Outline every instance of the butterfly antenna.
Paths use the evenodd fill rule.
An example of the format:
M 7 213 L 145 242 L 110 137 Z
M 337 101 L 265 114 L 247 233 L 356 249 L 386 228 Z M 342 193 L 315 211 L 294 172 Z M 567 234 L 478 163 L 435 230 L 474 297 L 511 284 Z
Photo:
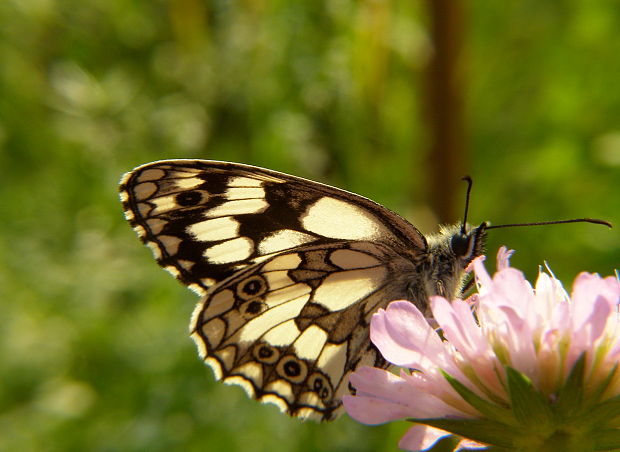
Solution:
M 467 187 L 465 203 L 465 207 L 461 229 L 461 234 L 466 235 L 466 226 L 469 206 L 470 196 L 471 191 L 473 183 L 473 179 L 467 175 L 460 179 L 467 182 Z
M 587 218 L 579 218 L 577 219 L 558 220 L 550 221 L 539 222 L 523 223 L 519 223 L 487 226 L 486 230 L 490 229 L 499 228 L 518 227 L 525 226 L 535 226 L 556 224 L 573 223 L 577 223 L 584 222 L 603 225 L 612 228 L 612 224 L 607 221 L 599 219 Z

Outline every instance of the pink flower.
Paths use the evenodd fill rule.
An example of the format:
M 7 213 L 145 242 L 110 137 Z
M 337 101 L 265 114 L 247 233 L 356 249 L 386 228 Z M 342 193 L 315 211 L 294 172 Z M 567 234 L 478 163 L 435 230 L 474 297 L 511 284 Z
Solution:
M 509 450 L 584 450 L 584 441 L 607 444 L 620 434 L 620 420 L 595 416 L 610 404 L 620 410 L 620 373 L 617 368 L 620 357 L 618 304 L 620 300 L 620 283 L 616 277 L 602 278 L 595 274 L 582 273 L 576 277 L 570 298 L 558 280 L 541 271 L 534 289 L 521 273 L 507 264 L 511 253 L 502 247 L 498 254 L 498 272 L 491 278 L 483 266 L 483 256 L 472 261 L 479 293 L 466 301 L 457 299 L 451 302 L 437 295 L 430 300 L 433 316 L 442 331 L 443 340 L 414 305 L 408 301 L 394 301 L 387 308 L 374 314 L 371 324 L 371 340 L 389 362 L 402 368 L 399 375 L 377 368 L 362 368 L 350 376 L 350 382 L 356 389 L 356 395 L 343 397 L 345 409 L 354 419 L 367 424 L 378 424 L 405 418 L 418 421 L 401 440 L 400 447 L 409 450 L 425 450 L 448 431 L 484 444 L 498 445 Z M 556 448 L 549 441 L 565 430 L 572 432 L 571 447 L 562 443 Z M 497 437 L 480 431 L 480 425 L 486 425 Z M 606 436 L 600 432 L 614 430 Z

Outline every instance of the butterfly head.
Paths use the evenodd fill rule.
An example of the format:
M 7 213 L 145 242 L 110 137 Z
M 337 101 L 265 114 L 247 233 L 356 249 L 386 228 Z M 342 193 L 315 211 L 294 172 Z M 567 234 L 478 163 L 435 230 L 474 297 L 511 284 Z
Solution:
M 450 249 L 455 257 L 463 265 L 463 269 L 476 257 L 480 255 L 484 252 L 484 247 L 486 240 L 487 223 L 483 222 L 478 227 L 472 228 L 467 225 L 456 231 L 450 228 L 446 231 L 450 237 L 449 245 Z
M 472 228 L 468 226 L 455 225 L 442 228 L 439 234 L 428 236 L 428 250 L 424 267 L 420 273 L 421 281 L 410 284 L 411 299 L 424 311 L 428 311 L 428 298 L 433 295 L 439 295 L 451 300 L 461 295 L 463 284 L 465 269 L 474 258 L 484 253 L 487 224 L 483 222 L 479 226 Z

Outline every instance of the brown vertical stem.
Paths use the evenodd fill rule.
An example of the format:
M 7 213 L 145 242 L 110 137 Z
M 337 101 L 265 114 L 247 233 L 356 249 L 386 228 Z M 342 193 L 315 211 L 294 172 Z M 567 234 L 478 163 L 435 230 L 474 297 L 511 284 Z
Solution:
M 431 207 L 441 222 L 454 222 L 458 216 L 457 203 L 457 193 L 463 192 L 463 185 L 460 179 L 467 172 L 467 162 L 463 116 L 463 86 L 461 60 L 461 53 L 464 34 L 463 4 L 461 0 L 427 0 L 429 9 L 433 53 L 429 63 L 427 75 L 428 76 L 425 111 L 427 117 L 429 144 L 428 164 L 429 170 L 427 185 L 429 189 L 428 198 Z

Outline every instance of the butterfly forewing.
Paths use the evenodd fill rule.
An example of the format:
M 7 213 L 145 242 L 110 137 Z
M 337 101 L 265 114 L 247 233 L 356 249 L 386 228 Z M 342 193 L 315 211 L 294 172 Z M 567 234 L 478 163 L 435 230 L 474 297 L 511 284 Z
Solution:
M 251 166 L 221 162 L 178 160 L 156 162 L 139 167 L 125 176 L 121 182 L 121 194 L 127 217 L 142 239 L 152 249 L 159 264 L 174 274 L 185 284 L 204 289 L 229 276 L 239 269 L 272 254 L 308 244 L 321 244 L 341 240 L 367 240 L 387 244 L 404 255 L 426 248 L 424 237 L 407 222 L 394 213 L 363 197 L 311 181 Z
M 363 364 L 381 366 L 386 365 L 369 341 L 369 318 L 379 308 L 396 299 L 410 299 L 423 308 L 434 285 L 444 287 L 442 279 L 459 278 L 464 263 L 456 261 L 444 239 L 430 242 L 432 250 L 438 242 L 436 256 L 430 256 L 427 241 L 417 229 L 394 213 L 366 198 L 319 183 L 265 169 L 234 163 L 194 160 L 171 160 L 151 163 L 137 168 L 123 177 L 120 189 L 126 217 L 141 238 L 152 250 L 158 263 L 185 284 L 203 296 L 192 317 L 191 332 L 201 356 L 221 381 L 241 385 L 252 398 L 275 404 L 292 416 L 327 420 L 335 418 L 341 412 L 341 396 L 348 391 L 348 374 Z M 437 275 L 433 262 L 448 262 L 454 274 Z

